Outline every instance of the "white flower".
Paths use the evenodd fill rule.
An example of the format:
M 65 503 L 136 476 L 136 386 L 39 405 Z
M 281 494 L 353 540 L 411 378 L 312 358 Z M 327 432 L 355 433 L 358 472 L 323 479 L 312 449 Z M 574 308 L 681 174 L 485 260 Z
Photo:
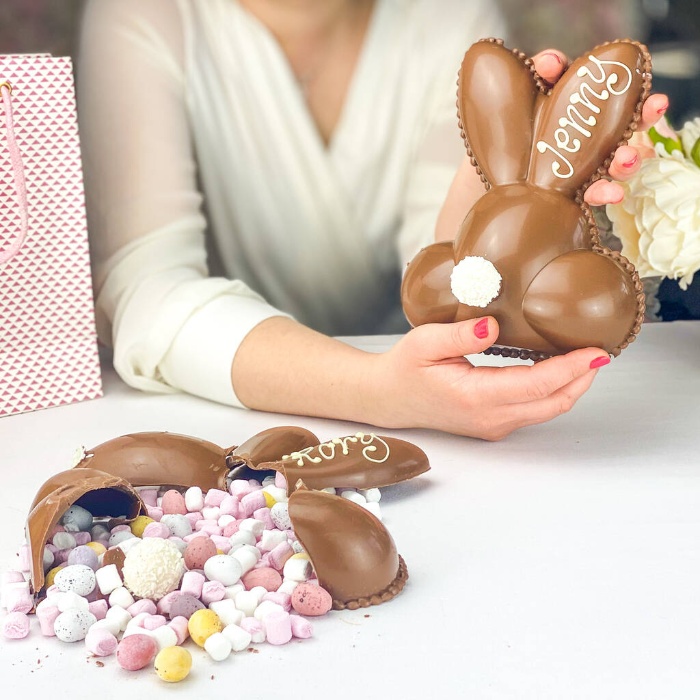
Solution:
M 622 240 L 622 254 L 634 264 L 641 277 L 662 276 L 680 280 L 680 287 L 685 290 L 700 266 L 700 168 L 679 150 L 668 153 L 657 143 L 657 156 L 643 160 L 640 170 L 624 184 L 625 196 L 621 204 L 607 206 L 606 212 L 613 225 L 613 233 Z M 680 134 L 686 155 L 700 136 L 700 119 L 696 123 L 688 122 Z
M 678 136 L 680 137 L 683 148 L 686 155 L 690 156 L 694 147 L 700 139 L 700 117 L 685 123 L 682 129 L 678 131 Z M 700 163 L 695 163 L 700 166 Z

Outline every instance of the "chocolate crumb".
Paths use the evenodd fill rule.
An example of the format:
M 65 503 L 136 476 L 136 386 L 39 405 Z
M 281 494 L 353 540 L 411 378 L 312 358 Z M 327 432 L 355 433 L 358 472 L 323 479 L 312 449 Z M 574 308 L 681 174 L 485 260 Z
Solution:
M 213 680 L 215 679 L 215 676 L 213 675 L 211 675 L 210 679 Z
M 366 614 L 365 613 L 364 618 L 370 618 L 371 616 L 370 614 Z
M 250 653 L 255 653 L 255 654 L 259 653 L 259 650 L 255 648 L 251 647 L 250 647 L 246 650 Z
M 100 661 L 96 661 L 95 664 L 96 666 L 101 668 L 104 667 L 105 664 L 104 663 Z

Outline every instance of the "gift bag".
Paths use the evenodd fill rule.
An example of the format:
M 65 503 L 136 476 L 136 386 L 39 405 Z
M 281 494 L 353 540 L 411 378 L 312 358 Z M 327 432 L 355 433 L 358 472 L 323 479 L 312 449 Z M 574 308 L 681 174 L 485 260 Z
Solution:
M 94 398 L 102 395 L 94 316 L 83 186 L 71 60 L 44 55 L 0 55 L 0 416 L 24 412 Z

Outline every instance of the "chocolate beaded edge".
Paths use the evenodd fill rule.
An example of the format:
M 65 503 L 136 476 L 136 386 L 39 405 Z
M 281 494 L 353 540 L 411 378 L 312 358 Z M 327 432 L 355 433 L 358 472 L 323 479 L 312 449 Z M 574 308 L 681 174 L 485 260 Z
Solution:
M 348 601 L 344 601 L 333 599 L 332 609 L 337 610 L 355 610 L 372 606 L 387 602 L 397 596 L 403 589 L 408 579 L 408 571 L 404 560 L 399 554 L 399 566 L 396 577 L 386 588 L 379 592 L 367 597 L 362 597 Z

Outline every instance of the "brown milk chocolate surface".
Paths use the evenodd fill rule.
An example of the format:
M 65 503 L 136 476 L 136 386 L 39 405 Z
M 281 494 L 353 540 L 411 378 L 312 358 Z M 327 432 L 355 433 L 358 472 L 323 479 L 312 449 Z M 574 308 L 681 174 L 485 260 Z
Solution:
M 332 595 L 334 609 L 355 609 L 388 601 L 402 590 L 408 577 L 405 564 L 397 552 L 393 539 L 384 525 L 366 509 L 346 499 L 325 492 L 309 490 L 300 483 L 289 498 L 289 515 L 296 535 L 311 559 L 320 584 Z
M 228 473 L 232 467 L 245 463 L 251 465 L 258 461 L 278 458 L 288 451 L 300 449 L 318 442 L 317 437 L 305 429 L 292 426 L 284 426 L 263 431 L 236 448 L 224 449 L 211 442 L 186 435 L 164 432 L 147 432 L 125 435 L 108 441 L 86 452 L 85 456 L 75 468 L 92 468 L 121 477 L 134 486 L 176 486 L 183 487 L 198 486 L 204 490 L 215 488 L 226 490 Z
M 497 353 L 536 359 L 594 345 L 616 355 L 637 337 L 644 314 L 644 296 L 637 272 L 625 258 L 601 245 L 591 210 L 583 201 L 584 190 L 606 172 L 616 149 L 627 142 L 638 123 L 651 82 L 650 56 L 643 45 L 628 40 L 599 45 L 576 60 L 552 88 L 545 84 L 523 54 L 506 49 L 498 39 L 478 42 L 466 52 L 459 75 L 458 92 L 459 122 L 469 154 L 488 191 L 469 211 L 453 242 L 438 243 L 422 250 L 408 266 L 402 288 L 402 302 L 407 318 L 414 326 L 430 322 L 453 322 L 492 314 L 500 325 Z M 501 277 L 500 288 L 492 300 L 480 306 L 459 302 L 453 291 L 451 276 L 456 265 L 466 258 L 481 258 L 492 264 Z
M 289 493 L 292 489 L 300 478 L 309 489 L 320 489 L 331 487 L 342 487 L 364 489 L 391 485 L 414 477 L 430 469 L 428 459 L 423 451 L 411 443 L 395 438 L 360 432 L 353 435 L 334 439 L 325 443 L 295 451 L 274 462 L 259 463 L 256 468 L 262 470 L 274 470 L 282 473 L 286 479 Z
M 92 469 L 86 468 L 79 470 L 68 470 L 54 475 L 40 487 L 30 509 L 26 525 L 26 541 L 29 546 L 32 568 L 30 574 L 32 589 L 37 594 L 44 585 L 43 553 L 45 545 L 50 532 L 71 505 L 77 504 L 91 512 L 94 517 L 125 517 L 128 521 L 147 511 L 138 493 L 122 478 Z

